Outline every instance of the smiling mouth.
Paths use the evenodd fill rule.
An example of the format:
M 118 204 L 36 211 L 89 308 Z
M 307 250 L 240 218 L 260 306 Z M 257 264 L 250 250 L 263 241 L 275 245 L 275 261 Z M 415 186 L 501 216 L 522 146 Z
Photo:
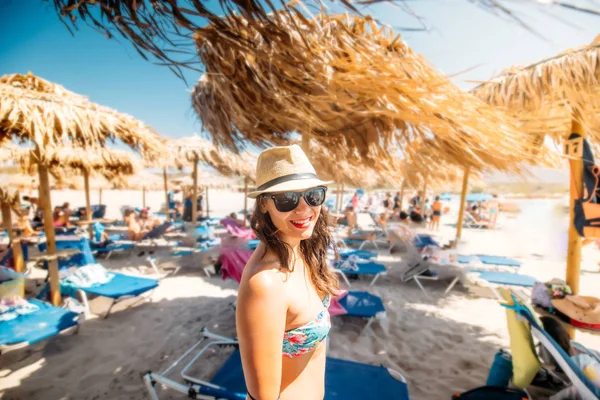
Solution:
M 309 227 L 313 217 L 308 217 L 306 218 L 295 220 L 290 221 L 291 224 L 295 227 L 299 229 L 305 229 Z

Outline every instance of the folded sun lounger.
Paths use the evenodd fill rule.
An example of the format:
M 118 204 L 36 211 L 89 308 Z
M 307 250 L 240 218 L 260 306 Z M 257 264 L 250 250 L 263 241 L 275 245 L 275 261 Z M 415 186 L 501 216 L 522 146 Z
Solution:
M 180 373 L 187 385 L 181 384 L 165 377 L 166 373 L 197 348 L 205 341 L 200 341 L 187 352 L 162 374 L 148 372 L 143 377 L 145 385 L 153 400 L 159 400 L 158 395 L 154 387 L 156 383 L 185 394 L 191 397 L 210 399 L 244 400 L 247 394 L 239 350 L 235 350 L 221 368 L 209 382 L 188 375 L 188 371 L 204 353 L 214 346 L 225 345 L 237 346 L 237 341 L 205 332 L 205 336 L 215 340 L 202 347 Z M 325 400 L 377 400 L 382 399 L 409 400 L 409 395 L 406 380 L 399 372 L 380 366 L 376 366 L 328 357 L 326 361 L 325 382 Z

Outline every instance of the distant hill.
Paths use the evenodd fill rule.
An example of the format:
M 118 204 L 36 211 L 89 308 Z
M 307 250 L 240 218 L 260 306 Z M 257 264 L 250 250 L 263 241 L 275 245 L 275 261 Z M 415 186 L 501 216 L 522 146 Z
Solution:
M 556 169 L 536 167 L 530 167 L 531 172 L 530 175 L 522 178 L 502 173 L 497 173 L 489 174 L 484 176 L 484 181 L 486 185 L 486 190 L 503 194 L 510 193 L 537 194 L 549 194 L 564 193 L 568 191 L 569 187 L 569 171 L 568 167 L 561 169 Z

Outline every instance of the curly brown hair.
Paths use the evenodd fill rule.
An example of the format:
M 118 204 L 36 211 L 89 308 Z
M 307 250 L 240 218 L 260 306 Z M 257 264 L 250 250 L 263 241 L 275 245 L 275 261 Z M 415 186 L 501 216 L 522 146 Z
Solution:
M 339 286 L 337 277 L 327 264 L 328 254 L 328 250 L 332 244 L 333 240 L 330 228 L 330 221 L 325 207 L 322 207 L 314 228 L 313 233 L 310 239 L 302 240 L 300 244 L 300 251 L 304 261 L 308 268 L 311 281 L 319 293 L 333 295 Z M 266 245 L 265 255 L 268 249 L 274 251 L 278 257 L 282 268 L 291 271 L 292 257 L 291 247 L 280 239 L 277 234 L 278 230 L 275 226 L 268 212 L 263 213 L 257 205 L 252 215 L 250 223 L 252 229 L 260 241 Z

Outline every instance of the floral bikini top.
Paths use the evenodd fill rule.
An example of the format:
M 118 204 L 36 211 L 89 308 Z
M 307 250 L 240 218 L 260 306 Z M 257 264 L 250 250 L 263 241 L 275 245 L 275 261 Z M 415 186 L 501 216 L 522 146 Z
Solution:
M 319 313 L 315 319 L 302 326 L 285 332 L 283 340 L 283 355 L 292 358 L 311 352 L 326 338 L 331 327 L 330 318 L 328 309 L 330 301 L 330 295 L 326 295 L 323 301 L 324 309 Z

